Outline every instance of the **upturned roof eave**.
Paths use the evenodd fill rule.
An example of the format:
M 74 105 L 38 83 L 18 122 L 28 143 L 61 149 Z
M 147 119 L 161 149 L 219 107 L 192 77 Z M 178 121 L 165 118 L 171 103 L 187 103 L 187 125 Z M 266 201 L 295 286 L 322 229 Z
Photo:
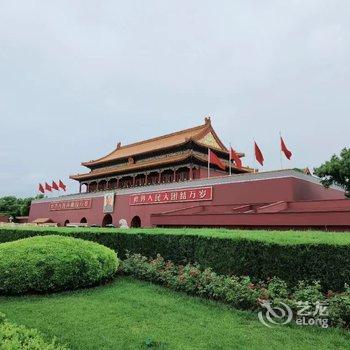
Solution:
M 190 151 L 185 154 L 181 156 L 171 157 L 162 161 L 154 162 L 147 162 L 139 164 L 133 164 L 129 166 L 123 167 L 120 169 L 115 169 L 108 171 L 97 173 L 93 173 L 93 172 L 81 174 L 74 175 L 70 175 L 69 178 L 77 181 L 82 180 L 86 180 L 89 178 L 95 178 L 101 176 L 111 176 L 129 171 L 135 171 L 149 167 L 155 167 L 170 164 L 174 162 L 183 161 L 194 155 L 191 151 Z
M 135 153 L 136 154 L 126 156 L 118 157 L 104 161 L 99 161 L 96 163 L 86 163 L 84 162 L 80 164 L 87 167 L 88 167 L 96 165 L 101 165 L 106 164 L 119 160 L 126 160 L 130 157 L 145 155 L 146 155 L 151 153 L 155 151 L 143 151 L 145 152 Z M 173 148 L 185 145 L 191 141 L 193 141 L 192 139 L 188 139 L 183 142 L 169 146 L 166 146 L 162 148 L 157 149 L 156 151 L 167 150 L 169 150 Z
M 216 151 L 223 153 L 229 154 L 229 151 L 221 141 L 217 135 L 215 131 L 210 124 L 205 128 L 196 136 L 185 139 L 185 141 L 174 144 L 169 146 L 165 146 L 157 149 L 156 151 L 168 150 L 172 149 L 176 147 L 183 146 L 190 142 L 193 142 L 198 145 L 205 148 L 209 148 Z M 105 158 L 114 153 L 117 149 L 108 155 L 95 161 L 83 162 L 82 161 L 81 165 L 89 168 L 95 165 L 101 165 L 110 163 L 117 160 L 124 160 L 130 157 L 135 156 L 146 155 L 154 152 L 149 150 L 146 151 L 132 154 L 126 156 L 116 157 L 112 159 L 108 159 L 102 160 Z M 222 148 L 219 148 L 199 142 L 200 139 L 209 132 L 211 132 L 217 142 Z M 237 153 L 239 157 L 244 157 L 246 153 L 238 152 Z M 135 145 L 133 144 L 128 146 Z
M 149 150 L 142 152 L 133 153 L 128 155 L 124 155 L 119 157 L 117 156 L 112 159 L 107 159 L 119 150 L 122 150 L 151 142 L 159 141 L 174 136 L 179 135 L 183 133 L 193 131 L 194 133 L 197 129 L 199 134 L 204 130 L 211 126 L 210 120 L 206 119 L 205 124 L 168 134 L 160 136 L 146 140 L 141 141 L 127 145 L 118 147 L 108 154 L 102 157 L 92 161 L 82 162 L 81 165 L 88 167 L 94 166 L 94 165 L 107 163 L 114 160 L 124 159 L 136 155 L 146 154 L 150 152 Z M 174 145 L 162 147 L 156 150 L 168 149 L 167 148 L 179 146 L 187 142 L 187 140 L 181 142 L 173 144 Z
M 91 180 L 103 176 L 111 177 L 112 175 L 118 176 L 118 174 L 124 173 L 128 171 L 132 172 L 149 167 L 163 166 L 175 162 L 184 161 L 192 157 L 200 161 L 205 162 L 209 161 L 205 155 L 201 156 L 190 151 L 184 155 L 180 157 L 170 157 L 164 161 L 160 162 L 148 163 L 143 163 L 138 166 L 134 166 L 135 164 L 131 165 L 131 166 L 120 169 L 115 169 L 108 171 L 97 173 L 89 172 L 91 173 L 80 174 L 74 175 L 70 175 L 69 178 L 76 181 Z M 253 169 L 246 167 L 239 168 L 232 165 L 232 169 L 244 173 L 248 173 L 253 171 Z M 225 169 L 229 169 L 228 160 L 225 164 Z

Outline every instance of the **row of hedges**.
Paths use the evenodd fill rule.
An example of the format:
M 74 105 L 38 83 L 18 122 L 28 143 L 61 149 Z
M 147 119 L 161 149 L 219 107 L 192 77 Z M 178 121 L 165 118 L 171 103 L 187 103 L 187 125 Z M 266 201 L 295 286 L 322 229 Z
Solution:
M 219 275 L 210 269 L 203 269 L 197 264 L 177 265 L 165 260 L 159 255 L 154 259 L 149 259 L 139 254 L 133 254 L 127 256 L 122 265 L 122 271 L 126 274 L 136 277 L 140 279 L 157 283 L 172 289 L 210 299 L 222 301 L 237 309 L 261 311 L 272 308 L 278 314 L 282 306 L 286 312 L 285 305 L 288 305 L 297 323 L 301 324 L 299 313 L 305 305 L 310 318 L 317 318 L 316 324 L 324 328 L 331 326 L 341 327 L 349 329 L 350 325 L 350 287 L 346 288 L 345 292 L 341 293 L 328 292 L 323 294 L 319 282 L 308 283 L 301 281 L 293 288 L 289 288 L 285 281 L 275 277 L 268 281 L 262 283 L 254 284 L 249 277 L 243 277 Z M 284 322 L 288 318 L 279 313 L 279 321 Z M 320 311 L 323 306 L 323 312 Z
M 68 235 L 100 243 L 117 251 L 120 258 L 124 260 L 126 252 L 139 253 L 148 257 L 155 257 L 158 253 L 166 259 L 178 264 L 192 263 L 196 262 L 205 268 L 209 267 L 218 273 L 228 275 L 248 275 L 255 281 L 268 279 L 274 276 L 281 278 L 290 285 L 295 285 L 301 280 L 309 281 L 318 280 L 325 290 L 331 290 L 340 291 L 344 289 L 344 284 L 350 282 L 350 245 L 336 245 L 321 243 L 312 243 L 288 244 L 246 239 L 241 237 L 218 236 L 187 234 L 183 232 L 179 234 L 143 230 L 137 231 L 112 231 L 75 229 L 69 230 L 64 228 L 55 230 L 55 234 Z M 8 228 L 0 230 L 0 242 L 8 241 L 35 235 L 53 234 L 53 230 L 47 229 L 36 230 L 35 228 L 22 230 Z

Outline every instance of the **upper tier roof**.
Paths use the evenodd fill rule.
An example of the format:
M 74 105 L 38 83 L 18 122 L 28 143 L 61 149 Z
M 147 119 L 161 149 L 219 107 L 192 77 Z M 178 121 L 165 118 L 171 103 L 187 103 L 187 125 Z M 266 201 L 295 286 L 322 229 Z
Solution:
M 228 152 L 228 150 L 220 140 L 211 125 L 210 118 L 206 117 L 203 125 L 198 126 L 158 137 L 123 146 L 118 144 L 117 148 L 107 155 L 98 159 L 81 163 L 83 165 L 88 167 L 105 163 L 118 159 L 131 157 L 140 154 L 159 150 L 183 144 L 191 140 L 210 148 L 224 152 Z
M 155 166 L 165 166 L 177 162 L 183 161 L 191 157 L 204 162 L 208 161 L 207 155 L 194 152 L 192 150 L 188 150 L 183 153 L 166 157 L 158 159 L 150 159 L 142 162 L 138 162 L 133 164 L 127 164 L 119 166 L 102 167 L 92 170 L 88 173 L 72 175 L 71 174 L 70 178 L 77 181 L 86 180 L 96 179 L 97 177 L 106 176 L 118 175 L 127 171 L 133 172 L 151 168 Z M 253 170 L 248 167 L 237 168 L 236 166 L 232 165 L 232 169 L 234 169 L 238 172 L 242 173 L 246 172 L 250 172 Z M 229 163 L 228 159 L 222 161 L 228 171 L 229 168 Z

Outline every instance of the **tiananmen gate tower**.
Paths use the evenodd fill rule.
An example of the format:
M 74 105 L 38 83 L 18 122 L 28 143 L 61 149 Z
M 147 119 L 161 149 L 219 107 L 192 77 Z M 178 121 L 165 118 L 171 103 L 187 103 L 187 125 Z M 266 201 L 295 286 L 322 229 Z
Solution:
M 114 151 L 99 159 L 81 163 L 91 171 L 87 173 L 74 175 L 70 178 L 79 181 L 81 190 L 82 185 L 86 187 L 87 192 L 93 192 L 100 190 L 116 189 L 185 181 L 198 179 L 207 178 L 208 148 L 214 151 L 226 167 L 225 171 L 213 165 L 211 171 L 212 176 L 228 175 L 229 165 L 229 152 L 217 135 L 212 126 L 209 118 L 205 118 L 205 123 L 199 126 L 130 145 L 123 146 L 119 143 Z M 232 173 L 250 173 L 253 169 L 246 168 L 238 169 L 233 166 Z M 245 156 L 240 152 L 239 156 Z
M 284 228 L 313 228 L 342 230 L 350 227 L 350 201 L 345 199 L 343 190 L 336 187 L 324 188 L 318 178 L 293 170 L 282 170 L 266 172 L 255 172 L 253 168 L 230 166 L 229 152 L 213 128 L 210 118 L 205 118 L 204 124 L 188 129 L 128 145 L 118 144 L 112 152 L 100 158 L 82 163 L 88 170 L 83 173 L 69 176 L 79 183 L 79 193 L 75 194 L 42 199 L 33 201 L 29 216 L 29 222 L 52 222 L 62 226 L 69 225 L 119 226 L 121 220 L 133 227 L 170 227 L 191 226 L 195 227 Z M 211 164 L 208 172 L 208 150 L 214 153 L 222 166 Z M 237 152 L 238 157 L 244 158 L 244 153 Z

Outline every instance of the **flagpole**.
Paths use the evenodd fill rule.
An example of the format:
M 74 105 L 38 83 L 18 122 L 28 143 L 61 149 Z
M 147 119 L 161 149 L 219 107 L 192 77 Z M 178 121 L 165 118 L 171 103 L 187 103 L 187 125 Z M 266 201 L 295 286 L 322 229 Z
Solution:
M 210 177 L 210 150 L 208 147 L 208 180 Z
M 229 175 L 232 175 L 232 168 L 231 170 L 232 163 L 231 148 L 231 143 L 228 145 L 230 146 L 229 153 Z
M 281 135 L 281 130 L 279 133 L 280 138 L 279 143 L 280 141 L 280 162 L 281 170 L 283 170 L 283 160 L 282 153 L 281 144 L 281 140 L 282 136 Z
M 255 174 L 258 166 L 255 152 L 255 141 L 253 138 L 253 160 L 254 168 L 254 172 Z

